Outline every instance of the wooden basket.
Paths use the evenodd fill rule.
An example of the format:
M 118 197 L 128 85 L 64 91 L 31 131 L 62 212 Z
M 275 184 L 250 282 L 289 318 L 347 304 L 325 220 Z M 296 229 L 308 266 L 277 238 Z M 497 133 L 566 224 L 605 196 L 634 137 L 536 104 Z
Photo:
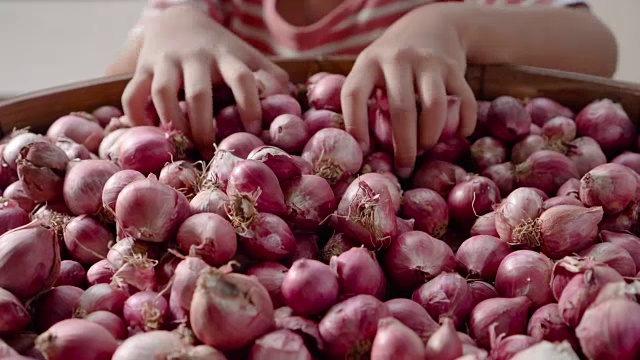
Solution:
M 508 95 L 520 98 L 530 98 L 540 96 L 550 97 L 571 108 L 578 110 L 596 99 L 609 98 L 621 104 L 637 125 L 640 118 L 640 84 L 626 83 L 598 77 L 523 66 L 469 66 L 467 73 L 467 80 L 478 99 L 489 100 L 501 95 Z M 74 111 L 90 111 L 101 105 L 120 105 L 120 97 L 131 76 L 127 75 L 98 79 L 61 86 L 27 94 L 0 103 L 0 136 L 18 128 L 30 127 L 34 132 L 44 132 L 55 119 Z M 329 57 L 308 59 L 274 59 L 278 64 L 290 74 L 292 81 L 303 82 L 309 75 L 322 71 L 347 74 L 353 65 L 354 57 Z

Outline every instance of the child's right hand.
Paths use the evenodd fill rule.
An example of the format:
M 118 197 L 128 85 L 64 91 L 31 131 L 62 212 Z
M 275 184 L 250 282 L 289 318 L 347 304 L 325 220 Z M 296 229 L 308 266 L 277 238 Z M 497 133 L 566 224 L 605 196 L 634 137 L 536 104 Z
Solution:
M 169 8 L 146 23 L 142 46 L 134 76 L 124 91 L 122 100 L 125 112 L 135 125 L 146 125 L 145 107 L 150 95 L 163 123 L 170 123 L 177 129 L 192 137 L 204 157 L 212 156 L 215 139 L 215 127 L 212 114 L 212 83 L 225 82 L 233 91 L 241 118 L 246 131 L 258 134 L 261 128 L 261 109 L 257 87 L 252 71 L 263 69 L 284 82 L 288 81 L 288 74 L 260 53 L 210 18 L 207 14 L 188 5 Z M 177 93 L 184 87 L 189 116 L 188 123 L 179 108 Z

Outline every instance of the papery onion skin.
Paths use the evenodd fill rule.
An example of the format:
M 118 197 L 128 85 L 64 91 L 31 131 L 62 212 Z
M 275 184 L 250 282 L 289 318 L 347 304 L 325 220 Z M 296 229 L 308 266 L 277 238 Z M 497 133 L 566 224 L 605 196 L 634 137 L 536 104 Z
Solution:
M 416 333 L 396 319 L 392 317 L 387 317 L 379 320 L 378 325 L 378 329 L 371 348 L 371 360 L 402 359 L 422 359 L 426 357 L 424 344 L 421 339 Z
M 640 271 L 640 238 L 632 234 L 623 232 L 614 232 L 606 230 L 602 230 L 599 234 L 599 238 L 604 242 L 609 242 L 625 249 L 630 255 L 636 264 L 636 268 Z
M 413 300 L 402 298 L 395 298 L 385 302 L 386 307 L 390 311 L 391 315 L 400 321 L 405 325 L 414 331 L 424 340 L 428 339 L 439 327 L 439 326 L 422 306 Z
M 574 139 L 577 131 L 576 127 L 576 123 L 570 118 L 563 116 L 556 116 L 551 119 L 545 123 L 542 127 L 543 134 L 547 139 L 551 139 L 565 141 L 570 141 Z
M 495 224 L 495 219 L 496 215 L 495 210 L 479 217 L 476 220 L 470 230 L 470 236 L 483 235 L 487 235 L 497 237 L 499 237 Z
M 634 174 L 632 170 L 623 165 L 610 163 L 595 167 L 582 177 L 579 195 L 582 202 L 587 206 L 602 206 L 604 212 L 608 214 L 622 212 L 635 196 L 638 185 L 636 180 L 637 174 Z
M 225 209 L 225 205 L 229 200 L 229 199 L 226 193 L 220 189 L 214 188 L 206 189 L 199 192 L 190 200 L 190 207 L 192 214 L 203 213 L 214 213 L 227 219 L 227 214 Z
M 595 207 L 587 208 L 579 206 L 569 205 L 557 205 L 543 212 L 539 218 L 540 224 L 540 251 L 554 260 L 570 255 L 587 247 L 595 242 L 598 232 L 598 224 L 602 219 L 603 215 L 603 211 L 601 207 Z
M 417 231 L 410 231 L 399 236 L 391 245 L 385 254 L 384 261 L 384 266 L 390 281 L 394 286 L 406 291 L 409 291 L 414 289 L 425 281 L 434 277 L 444 271 L 453 271 L 456 266 L 456 260 L 452 250 L 447 244 L 440 240 L 434 238 L 423 232 Z
M 50 360 L 82 359 L 93 360 L 110 360 L 118 345 L 113 337 L 106 329 L 99 325 L 82 319 L 66 319 L 55 324 L 45 332 L 39 335 L 36 341 L 36 348 L 39 350 Z
M 609 242 L 595 244 L 590 247 L 579 252 L 578 255 L 595 260 L 596 261 L 604 263 L 608 265 L 624 277 L 633 277 L 637 271 L 635 263 L 629 252 L 622 247 Z
M 441 322 L 443 318 L 447 318 L 452 319 L 457 326 L 464 324 L 474 304 L 470 289 L 465 279 L 456 273 L 447 273 L 445 272 L 438 275 L 415 290 L 412 295 L 412 299 L 424 307 L 434 320 Z
M 518 250 L 506 256 L 501 262 L 496 275 L 495 284 L 499 294 L 504 297 L 508 297 L 527 296 L 532 302 L 532 309 L 536 309 L 553 301 L 554 299 L 550 284 L 553 265 L 553 261 L 543 254 L 529 250 Z
M 536 344 L 535 344 L 530 347 L 515 354 L 511 359 L 514 360 L 550 359 L 559 360 L 579 360 L 580 358 L 573 350 L 568 342 L 554 343 L 547 341 L 542 341 Z
M 537 341 L 548 340 L 546 341 L 557 342 L 568 341 L 574 349 L 579 349 L 579 345 L 573 329 L 566 324 L 564 322 L 560 314 L 558 303 L 550 303 L 539 308 L 531 315 L 527 329 L 527 333 Z
M 132 295 L 125 301 L 123 309 L 123 317 L 129 327 L 130 331 L 138 332 L 139 331 L 149 331 L 158 330 L 163 327 L 168 311 L 168 302 L 164 297 L 153 291 L 141 291 Z
M 288 154 L 283 150 L 274 146 L 262 146 L 252 150 L 246 159 L 261 161 L 270 168 L 281 182 L 287 181 L 302 175 L 303 171 L 302 166 L 306 161 Z M 310 164 L 305 164 L 310 167 Z M 310 173 L 313 170 L 309 170 Z
M 528 237 L 537 235 L 532 227 L 535 226 L 535 221 L 542 212 L 543 200 L 541 196 L 532 188 L 523 187 L 513 190 L 500 204 L 495 206 L 496 217 L 495 222 L 496 229 L 502 240 L 509 244 L 518 243 L 522 243 Z
M 188 311 L 192 302 L 193 294 L 196 288 L 198 279 L 201 272 L 209 267 L 205 261 L 199 258 L 189 256 L 182 260 L 178 265 L 174 273 L 173 283 L 171 285 L 170 300 L 182 308 Z
M 348 133 L 344 130 L 332 128 L 321 129 L 309 139 L 302 152 L 302 158 L 311 163 L 314 169 L 314 173 L 324 178 L 332 185 L 341 180 L 346 179 L 359 171 L 362 165 L 363 157 L 362 151 L 356 140 Z
M 626 299 L 612 299 L 597 305 L 587 310 L 576 330 L 576 335 L 580 341 L 581 347 L 586 356 L 592 359 L 610 359 L 631 360 L 640 358 L 640 317 L 640 304 Z
M 497 322 L 496 333 L 504 333 L 508 336 L 516 334 L 525 334 L 527 323 L 527 313 L 531 306 L 531 302 L 525 295 L 512 298 L 493 298 L 485 300 L 475 306 L 470 315 L 470 333 L 480 346 L 486 349 L 490 347 L 489 327 L 493 324 Z
M 277 216 L 269 213 L 259 213 L 251 225 L 249 236 L 241 235 L 239 239 L 240 247 L 249 255 L 255 259 L 265 261 L 278 261 L 290 258 L 294 255 L 297 250 L 297 245 L 294 235 L 284 220 Z
M 369 352 L 377 330 L 379 320 L 385 317 L 392 316 L 385 305 L 381 301 L 370 295 L 357 295 L 341 302 L 333 306 L 324 316 L 319 324 L 319 332 L 325 342 L 325 353 L 335 358 L 342 358 L 347 355 L 354 356 L 361 356 Z
M 564 155 L 551 150 L 540 150 L 530 155 L 526 161 L 516 166 L 516 180 L 518 185 L 522 187 L 534 187 L 540 189 L 548 195 L 555 194 L 561 185 L 571 178 L 579 178 L 578 170 L 574 162 Z
M 26 192 L 34 201 L 39 202 L 54 201 L 62 198 L 62 191 L 65 172 L 69 159 L 64 151 L 57 146 L 48 142 L 35 142 L 25 146 L 20 150 L 20 154 L 17 161 L 17 171 L 19 179 L 23 181 Z
M 256 340 L 251 348 L 248 359 L 250 360 L 277 359 L 285 359 L 312 360 L 311 354 L 305 345 L 301 336 L 287 329 L 280 329 L 264 335 Z
M 170 355 L 179 353 L 185 349 L 186 345 L 177 333 L 162 330 L 136 334 L 126 339 L 117 349 L 113 355 L 112 360 L 128 360 L 132 359 L 141 360 L 154 360 L 168 357 Z
M 337 205 L 333 192 L 326 180 L 319 176 L 315 175 L 303 175 L 282 184 L 282 190 L 284 194 L 285 203 L 289 209 L 287 218 L 292 225 L 293 229 L 300 230 L 306 232 L 314 232 L 320 227 L 322 222 L 336 209 Z

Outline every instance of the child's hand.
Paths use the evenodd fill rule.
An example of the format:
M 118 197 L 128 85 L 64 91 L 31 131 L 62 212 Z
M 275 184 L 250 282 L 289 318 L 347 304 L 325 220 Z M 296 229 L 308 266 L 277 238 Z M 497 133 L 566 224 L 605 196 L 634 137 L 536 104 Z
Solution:
M 399 20 L 359 55 L 354 66 L 343 87 L 341 99 L 346 128 L 366 150 L 369 142 L 367 111 L 367 100 L 375 86 L 385 86 L 388 98 L 393 134 L 396 170 L 401 177 L 409 177 L 414 167 L 418 149 L 427 149 L 436 144 L 445 126 L 447 105 L 446 94 L 457 95 L 462 100 L 459 133 L 464 136 L 470 136 L 475 128 L 476 114 L 476 104 L 474 94 L 465 80 L 466 58 L 464 47 L 454 28 L 447 25 L 446 21 L 435 16 L 425 18 L 423 9 L 418 9 Z M 422 106 L 422 111 L 418 120 L 415 99 L 416 93 Z
M 215 138 L 215 127 L 212 116 L 212 83 L 226 82 L 233 91 L 245 130 L 257 134 L 261 127 L 261 110 L 256 83 L 252 71 L 260 69 L 266 70 L 282 81 L 288 81 L 287 74 L 258 51 L 248 45 L 210 18 L 203 12 L 189 6 L 177 6 L 165 10 L 147 23 L 136 71 L 123 94 L 123 104 L 125 111 L 136 125 L 145 124 L 145 105 L 150 94 L 163 124 L 169 123 L 192 137 L 204 156 L 212 155 Z M 189 116 L 188 124 L 179 107 L 177 93 L 184 87 Z

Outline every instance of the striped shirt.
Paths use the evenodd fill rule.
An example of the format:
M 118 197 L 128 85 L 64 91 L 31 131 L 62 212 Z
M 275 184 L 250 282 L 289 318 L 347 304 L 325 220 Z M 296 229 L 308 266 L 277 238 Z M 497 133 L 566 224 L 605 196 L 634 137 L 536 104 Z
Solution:
M 325 17 L 308 26 L 295 26 L 287 22 L 281 17 L 276 8 L 276 0 L 150 0 L 141 17 L 141 21 L 131 30 L 131 36 L 139 36 L 143 30 L 144 20 L 154 16 L 164 9 L 179 4 L 191 4 L 204 12 L 258 50 L 268 55 L 276 55 L 286 57 L 334 55 L 356 55 L 382 34 L 388 27 L 411 10 L 426 4 L 443 1 L 433 0 L 345 0 L 328 13 Z M 569 0 L 458 0 L 489 6 L 553 6 L 558 7 L 585 4 L 585 1 Z

